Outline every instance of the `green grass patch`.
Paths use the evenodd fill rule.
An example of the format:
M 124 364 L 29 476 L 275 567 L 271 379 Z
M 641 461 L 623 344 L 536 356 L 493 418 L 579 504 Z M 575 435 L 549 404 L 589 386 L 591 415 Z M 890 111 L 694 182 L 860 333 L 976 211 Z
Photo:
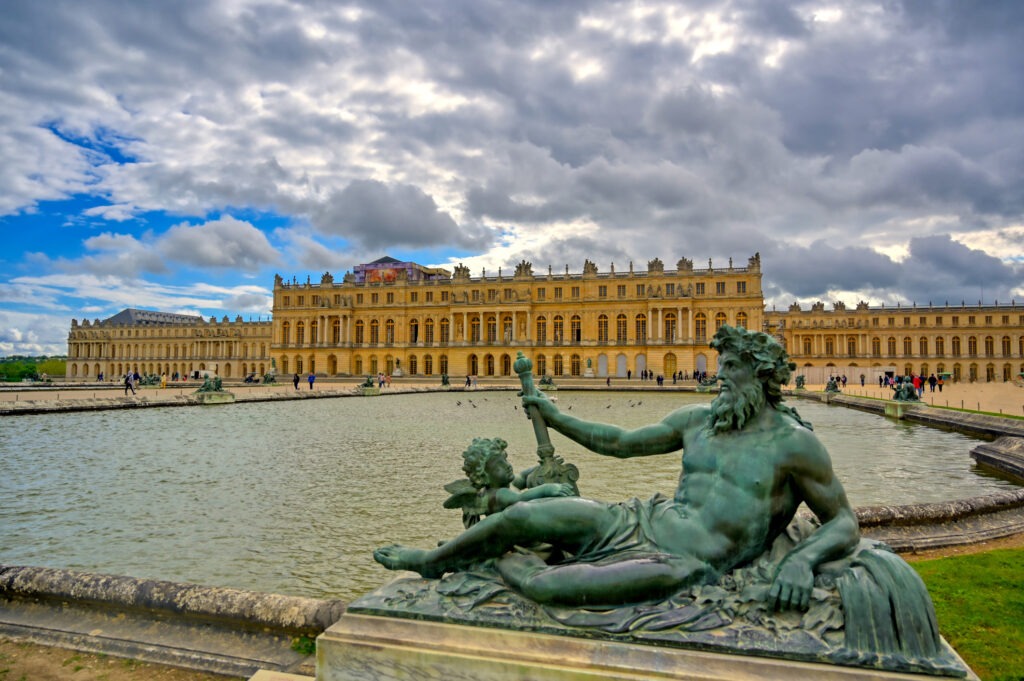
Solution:
M 925 582 L 934 603 L 941 633 L 983 681 L 1024 681 L 1024 588 L 1024 549 L 1009 549 L 912 563 Z

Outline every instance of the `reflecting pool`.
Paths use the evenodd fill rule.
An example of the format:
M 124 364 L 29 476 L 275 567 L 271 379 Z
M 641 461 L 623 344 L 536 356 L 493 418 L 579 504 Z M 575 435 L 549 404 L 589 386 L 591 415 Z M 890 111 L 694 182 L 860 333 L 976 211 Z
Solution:
M 350 398 L 7 417 L 0 422 L 0 564 L 60 567 L 317 597 L 354 598 L 392 577 L 372 561 L 372 548 L 395 542 L 427 547 L 461 530 L 460 512 L 443 509 L 444 484 L 461 477 L 462 451 L 475 436 L 501 437 L 509 442 L 510 459 L 517 470 L 535 464 L 536 442 L 514 391 L 394 395 L 377 398 Z M 828 448 L 853 505 L 898 504 L 965 498 L 1012 487 L 1011 483 L 978 472 L 968 454 L 977 439 L 837 407 L 796 400 L 794 404 Z M 623 461 L 595 455 L 554 433 L 555 451 L 580 468 L 582 495 L 609 501 L 674 492 L 680 468 L 679 454 Z M 633 427 L 654 422 L 681 404 L 708 400 L 708 395 L 561 391 L 558 405 L 579 417 Z

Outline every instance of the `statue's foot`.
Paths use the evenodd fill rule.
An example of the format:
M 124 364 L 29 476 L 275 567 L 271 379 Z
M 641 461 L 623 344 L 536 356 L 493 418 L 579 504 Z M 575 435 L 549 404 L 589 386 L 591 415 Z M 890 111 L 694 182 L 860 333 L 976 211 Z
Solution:
M 440 578 L 444 570 L 428 563 L 427 557 L 429 552 L 423 549 L 409 548 L 397 544 L 380 548 L 374 551 L 374 559 L 385 567 L 391 570 L 409 570 L 414 571 L 426 578 Z

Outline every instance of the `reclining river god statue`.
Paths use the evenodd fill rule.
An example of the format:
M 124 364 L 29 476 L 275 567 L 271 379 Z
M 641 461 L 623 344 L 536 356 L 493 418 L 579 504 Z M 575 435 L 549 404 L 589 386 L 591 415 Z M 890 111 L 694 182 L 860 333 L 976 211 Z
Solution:
M 723 325 L 710 343 L 719 353 L 719 394 L 711 403 L 682 406 L 657 423 L 632 430 L 582 420 L 562 412 L 525 380 L 522 401 L 542 442 L 548 427 L 598 454 L 626 459 L 683 451 L 683 470 L 674 496 L 612 503 L 559 494 L 513 503 L 482 518 L 462 533 L 429 549 L 391 545 L 374 551 L 374 559 L 391 570 L 412 570 L 425 578 L 402 598 L 416 618 L 474 621 L 472 611 L 483 603 L 502 604 L 529 629 L 558 632 L 581 627 L 596 635 L 684 646 L 709 647 L 789 658 L 956 676 L 967 671 L 939 636 L 931 601 L 917 573 L 883 545 L 861 539 L 855 515 L 825 449 L 808 424 L 781 397 L 791 372 L 785 350 L 769 335 Z M 538 543 L 556 549 L 549 556 L 522 549 Z M 373 596 L 359 606 L 374 612 Z M 796 513 L 805 504 L 815 519 Z M 480 624 L 499 610 L 491 607 Z

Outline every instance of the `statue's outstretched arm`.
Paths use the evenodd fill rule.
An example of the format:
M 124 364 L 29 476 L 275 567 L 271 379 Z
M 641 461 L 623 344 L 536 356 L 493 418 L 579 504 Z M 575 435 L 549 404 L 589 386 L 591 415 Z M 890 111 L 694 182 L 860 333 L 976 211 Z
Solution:
M 689 421 L 689 410 L 685 408 L 674 412 L 659 423 L 628 431 L 615 425 L 586 421 L 564 414 L 548 400 L 523 396 L 523 405 L 536 405 L 548 426 L 553 429 L 596 453 L 623 458 L 661 454 L 682 449 L 683 445 L 683 432 Z

